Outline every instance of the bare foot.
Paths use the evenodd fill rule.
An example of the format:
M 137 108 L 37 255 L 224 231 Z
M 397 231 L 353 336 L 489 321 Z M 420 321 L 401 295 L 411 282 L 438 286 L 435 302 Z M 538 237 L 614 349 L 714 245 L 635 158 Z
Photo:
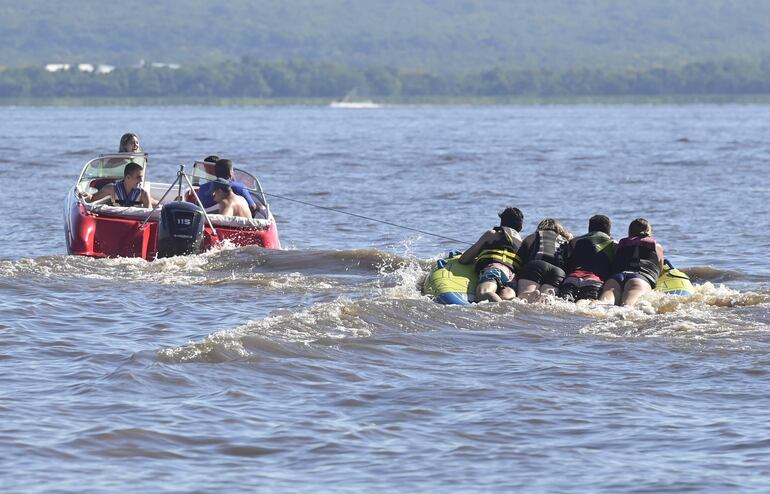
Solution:
M 528 303 L 535 303 L 539 301 L 541 294 L 539 290 L 534 290 L 534 291 L 526 293 L 525 296 L 525 301 L 526 299 Z

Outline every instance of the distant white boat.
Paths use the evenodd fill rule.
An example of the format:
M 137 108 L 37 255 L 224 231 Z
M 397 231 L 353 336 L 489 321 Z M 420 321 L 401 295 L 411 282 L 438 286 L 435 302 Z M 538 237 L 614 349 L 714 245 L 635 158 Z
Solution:
M 363 101 L 351 101 L 340 100 L 331 102 L 329 106 L 332 108 L 359 109 L 364 109 L 381 108 L 382 105 L 369 100 Z
M 365 109 L 380 108 L 383 106 L 358 95 L 357 88 L 353 88 L 342 98 L 331 102 L 329 106 L 332 108 L 357 109 Z

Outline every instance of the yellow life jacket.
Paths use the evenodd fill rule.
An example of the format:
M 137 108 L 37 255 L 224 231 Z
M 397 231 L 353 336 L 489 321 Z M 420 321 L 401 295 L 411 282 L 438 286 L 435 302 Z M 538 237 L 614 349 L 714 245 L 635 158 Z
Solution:
M 479 271 L 491 263 L 500 263 L 505 265 L 515 272 L 520 268 L 522 261 L 518 254 L 522 241 L 517 231 L 509 227 L 494 227 L 497 234 L 494 240 L 485 244 L 476 259 L 476 271 Z

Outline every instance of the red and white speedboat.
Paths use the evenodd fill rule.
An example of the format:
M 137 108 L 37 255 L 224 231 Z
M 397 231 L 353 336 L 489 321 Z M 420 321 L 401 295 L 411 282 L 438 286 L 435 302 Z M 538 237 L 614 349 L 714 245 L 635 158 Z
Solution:
M 98 257 L 141 257 L 148 260 L 172 255 L 202 252 L 224 241 L 228 241 L 237 246 L 256 245 L 271 249 L 281 249 L 276 223 L 257 177 L 239 169 L 234 169 L 233 178 L 245 185 L 255 202 L 265 207 L 252 218 L 235 217 L 206 213 L 199 205 L 196 194 L 199 184 L 215 179 L 212 163 L 194 162 L 191 178 L 181 168 L 174 184 L 152 183 L 148 182 L 148 158 L 146 154 L 118 153 L 96 157 L 85 164 L 75 185 L 68 193 L 65 202 L 65 234 L 68 254 Z M 159 204 L 155 209 L 116 206 L 100 201 L 88 203 L 81 197 L 82 193 L 93 194 L 105 185 L 122 179 L 125 165 L 133 160 L 145 169 L 145 182 L 141 185 Z

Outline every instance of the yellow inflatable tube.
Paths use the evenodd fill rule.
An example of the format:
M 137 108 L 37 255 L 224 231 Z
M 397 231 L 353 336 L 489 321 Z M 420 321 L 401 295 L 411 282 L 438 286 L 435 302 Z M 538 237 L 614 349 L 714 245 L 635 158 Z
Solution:
M 433 296 L 437 302 L 449 305 L 466 305 L 474 302 L 475 287 L 479 281 L 473 264 L 463 265 L 458 262 L 460 255 L 451 255 L 445 259 L 439 259 L 424 280 L 422 290 L 424 294 Z M 691 295 L 693 291 L 692 283 L 686 274 L 672 266 L 669 261 L 665 260 L 663 270 L 657 282 L 656 291 L 672 295 Z
M 434 297 L 437 302 L 444 304 L 469 304 L 473 302 L 475 289 L 479 279 L 475 271 L 474 264 L 465 265 L 458 262 L 460 256 L 456 255 L 445 259 L 440 259 L 428 274 L 423 284 L 423 293 Z
M 666 259 L 664 263 L 663 271 L 659 277 L 656 286 L 656 291 L 674 295 L 691 295 L 693 292 L 693 286 L 688 276 L 676 268 Z

